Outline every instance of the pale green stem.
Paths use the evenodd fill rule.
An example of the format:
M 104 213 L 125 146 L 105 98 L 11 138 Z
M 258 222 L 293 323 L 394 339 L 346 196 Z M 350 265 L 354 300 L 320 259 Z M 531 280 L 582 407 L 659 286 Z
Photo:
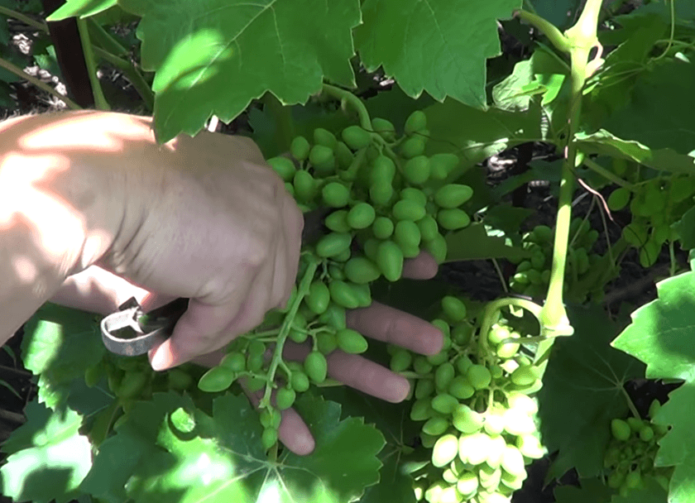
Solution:
M 87 20 L 78 18 L 76 21 L 78 27 L 84 56 L 95 101 L 95 105 L 97 109 L 107 111 L 111 108 L 104 95 L 97 73 L 97 68 L 93 48 L 91 44 Z
M 13 10 L 6 7 L 0 6 L 0 15 L 4 15 L 18 20 L 32 27 L 44 32 L 44 33 L 48 33 L 48 27 L 43 23 L 21 13 Z
M 36 78 L 28 74 L 18 67 L 8 61 L 0 58 L 0 67 L 1 67 L 28 81 L 35 86 L 44 91 L 54 96 L 64 102 L 69 108 L 77 110 L 82 109 L 79 105 L 67 97 L 60 94 L 55 89 Z

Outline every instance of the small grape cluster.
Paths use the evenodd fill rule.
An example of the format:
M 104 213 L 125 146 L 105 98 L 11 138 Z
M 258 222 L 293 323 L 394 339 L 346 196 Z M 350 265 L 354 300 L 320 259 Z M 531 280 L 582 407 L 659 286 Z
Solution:
M 626 419 L 614 418 L 610 424 L 612 438 L 604 457 L 604 467 L 609 470 L 607 482 L 609 487 L 618 490 L 619 494 L 624 497 L 632 491 L 643 488 L 646 480 L 650 478 L 655 479 L 668 493 L 670 480 L 673 471 L 673 467 L 655 467 L 654 462 L 658 448 L 658 443 L 668 430 L 668 427 L 634 417 L 630 417 Z M 649 409 L 649 418 L 653 418 L 661 407 L 660 401 L 654 399 Z
M 104 378 L 106 378 L 109 389 L 117 398 L 124 414 L 118 420 L 125 420 L 127 414 L 137 400 L 149 400 L 153 393 L 175 390 L 181 393 L 193 393 L 197 391 L 196 381 L 203 372 L 194 364 L 186 364 L 164 372 L 153 372 L 148 359 L 145 355 L 136 358 L 119 356 L 107 353 L 100 362 L 87 368 L 84 375 L 87 386 L 94 387 Z
M 325 208 L 331 210 L 324 220 L 326 233 L 316 244 L 303 245 L 297 281 L 286 309 L 269 313 L 262 325 L 231 343 L 222 362 L 202 376 L 197 386 L 205 392 L 222 392 L 241 378 L 247 391 L 264 393 L 259 405 L 261 422 L 264 427 L 262 442 L 266 449 L 276 444 L 282 411 L 292 406 L 298 394 L 307 391 L 311 385 L 321 386 L 327 379 L 327 355 L 337 350 L 353 354 L 365 353 L 369 346 L 364 336 L 346 326 L 346 310 L 370 306 L 372 301 L 370 284 L 381 278 L 393 283 L 402 277 L 405 260 L 427 250 L 441 263 L 447 255 L 445 233 L 469 226 L 470 216 L 460 207 L 472 197 L 473 189 L 463 184 L 446 183 L 446 179 L 460 161 L 454 154 L 437 154 L 428 157 L 424 153 L 428 136 L 425 113 L 418 110 L 409 116 L 404 126 L 405 134 L 398 139 L 393 124 L 383 119 L 373 119 L 369 129 L 356 124 L 345 127 L 338 136 L 323 128 L 313 130 L 313 143 L 300 135 L 291 142 L 290 155 L 271 158 L 268 163 L 285 182 L 286 187 L 304 212 Z M 309 353 L 303 363 L 283 360 L 283 345 L 288 340 L 309 346 Z
M 645 268 L 652 266 L 656 261 L 664 244 L 676 241 L 679 237 L 671 225 L 680 220 L 686 211 L 693 207 L 693 196 L 695 196 L 695 178 L 685 175 L 674 175 L 667 180 L 655 178 L 638 182 L 632 188 L 620 187 L 614 190 L 608 197 L 607 204 L 612 211 L 619 211 L 629 206 L 633 218 L 630 224 L 623 229 L 622 236 L 628 244 L 639 250 L 639 262 Z
M 579 302 L 585 301 L 589 293 L 596 300 L 603 295 L 603 284 L 595 285 L 593 283 L 583 286 L 582 281 L 594 266 L 602 259 L 601 255 L 591 252 L 599 236 L 599 232 L 591 228 L 587 220 L 577 218 L 572 220 L 570 228 L 570 245 L 568 249 L 564 289 L 568 299 Z M 517 266 L 516 271 L 510 281 L 512 291 L 534 298 L 539 298 L 545 296 L 550 280 L 554 236 L 554 232 L 549 226 L 540 225 L 523 235 L 523 248 L 531 254 L 529 259 L 521 261 Z
M 520 352 L 523 336 L 511 327 L 505 318 L 498 319 L 486 333 L 476 333 L 475 327 L 467 319 L 467 308 L 461 300 L 451 295 L 442 299 L 442 315 L 432 323 L 444 332 L 445 342 L 442 352 L 429 356 L 415 355 L 402 348 L 391 348 L 391 370 L 398 372 L 410 371 L 417 377 L 410 416 L 413 421 L 423 421 L 421 440 L 424 447 L 432 449 L 431 462 L 436 471 L 428 470 L 416 479 L 416 500 L 432 503 L 457 503 L 465 501 L 480 503 L 494 503 L 509 502 L 514 491 L 520 489 L 526 477 L 526 464 L 545 456 L 535 419 L 538 410 L 537 403 L 531 395 L 540 387 L 539 373 L 530 358 Z

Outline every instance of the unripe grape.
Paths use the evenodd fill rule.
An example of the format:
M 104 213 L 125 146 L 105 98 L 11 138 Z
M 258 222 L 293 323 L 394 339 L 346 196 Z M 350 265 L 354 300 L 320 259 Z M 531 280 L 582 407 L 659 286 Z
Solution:
M 302 136 L 296 136 L 292 141 L 290 147 L 290 152 L 294 158 L 300 161 L 307 160 L 311 147 L 307 139 Z

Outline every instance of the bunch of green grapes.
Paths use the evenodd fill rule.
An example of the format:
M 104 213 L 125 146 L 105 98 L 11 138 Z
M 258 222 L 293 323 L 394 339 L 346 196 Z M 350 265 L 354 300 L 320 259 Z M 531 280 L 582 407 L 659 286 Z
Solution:
M 631 223 L 623 229 L 622 236 L 628 244 L 639 250 L 639 262 L 645 268 L 652 266 L 656 261 L 664 244 L 677 240 L 678 236 L 671 226 L 682 218 L 685 212 L 692 208 L 695 194 L 695 178 L 685 175 L 674 175 L 667 179 L 655 178 L 637 183 L 630 188 L 620 187 L 614 190 L 608 197 L 607 204 L 612 211 L 619 211 L 629 206 L 632 217 Z
M 402 348 L 390 348 L 392 370 L 396 372 L 410 372 L 417 376 L 410 416 L 412 420 L 423 422 L 421 440 L 424 447 L 432 449 L 431 467 L 415 478 L 416 500 L 431 503 L 496 503 L 509 502 L 514 492 L 521 488 L 527 476 L 526 464 L 545 455 L 536 423 L 537 403 L 532 396 L 540 387 L 539 371 L 528 357 L 520 352 L 523 336 L 501 318 L 484 334 L 477 332 L 468 320 L 465 304 L 452 295 L 442 299 L 442 316 L 432 322 L 444 332 L 445 342 L 442 352 L 432 356 L 415 355 Z
M 643 488 L 646 480 L 650 478 L 654 479 L 668 492 L 670 480 L 673 471 L 673 467 L 663 468 L 654 466 L 654 462 L 658 448 L 658 443 L 668 430 L 666 426 L 653 423 L 649 420 L 645 420 L 634 417 L 629 417 L 625 420 L 618 418 L 613 419 L 610 426 L 612 437 L 604 458 L 604 467 L 609 470 L 607 482 L 609 487 L 618 490 L 620 495 L 624 497 L 632 490 Z M 653 418 L 661 407 L 660 402 L 655 399 L 649 409 L 649 418 Z
M 454 154 L 424 155 L 427 136 L 425 113 L 417 110 L 407 118 L 403 137 L 397 138 L 394 126 L 384 119 L 374 119 L 369 130 L 357 125 L 349 125 L 337 135 L 323 128 L 314 129 L 312 142 L 300 135 L 292 140 L 289 157 L 281 156 L 267 161 L 285 182 L 287 188 L 304 212 L 326 207 L 332 209 L 324 221 L 326 233 L 316 244 L 303 246 L 297 282 L 286 310 L 270 312 L 262 325 L 231 343 L 222 362 L 204 374 L 197 385 L 205 392 L 223 392 L 240 378 L 248 391 L 261 393 L 260 419 L 264 429 L 262 440 L 265 449 L 276 444 L 282 411 L 292 406 L 298 394 L 307 391 L 311 385 L 321 385 L 327 378 L 327 355 L 338 349 L 350 354 L 360 354 L 367 350 L 368 344 L 364 336 L 346 326 L 346 310 L 370 306 L 372 302 L 370 284 L 382 278 L 393 283 L 401 278 L 405 259 L 416 257 L 422 250 L 427 250 L 441 263 L 447 254 L 445 234 L 468 226 L 471 218 L 461 207 L 474 193 L 469 186 L 445 182 L 460 161 Z M 310 351 L 303 363 L 283 360 L 282 349 L 287 340 L 309 346 Z
M 549 226 L 539 225 L 529 232 L 523 235 L 523 248 L 531 254 L 530 258 L 520 262 L 517 266 L 516 272 L 509 282 L 512 291 L 535 298 L 542 297 L 546 294 L 550 279 L 554 238 L 554 232 Z M 603 258 L 599 255 L 591 251 L 599 236 L 599 231 L 590 228 L 589 222 L 580 218 L 572 219 L 570 230 L 570 245 L 568 250 L 565 280 L 565 294 L 572 294 L 573 299 L 584 300 L 588 292 L 584 291 L 578 291 L 580 282 L 590 271 L 594 265 Z M 603 288 L 595 288 L 593 293 L 600 296 L 603 292 Z

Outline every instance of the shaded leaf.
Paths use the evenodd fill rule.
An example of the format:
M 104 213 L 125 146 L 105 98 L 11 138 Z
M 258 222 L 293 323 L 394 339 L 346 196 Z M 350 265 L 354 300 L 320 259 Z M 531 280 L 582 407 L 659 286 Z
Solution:
M 25 333 L 22 343 L 22 354 L 25 367 L 39 376 L 39 400 L 50 408 L 54 408 L 64 403 L 67 398 L 72 381 L 77 378 L 82 378 L 87 368 L 100 362 L 106 350 L 103 345 L 97 320 L 94 314 L 48 303 L 38 311 L 25 327 Z
M 489 235 L 485 225 L 476 223 L 462 230 L 449 234 L 446 238 L 448 247 L 447 262 L 463 261 L 470 260 L 483 260 L 495 258 L 521 259 L 529 255 L 526 251 L 518 247 L 512 246 L 504 237 Z
M 672 225 L 672 227 L 679 235 L 681 248 L 685 250 L 692 250 L 695 246 L 695 208 L 692 208 L 685 212 L 680 220 Z
M 386 74 L 393 77 L 410 97 L 419 97 L 424 90 L 439 102 L 449 96 L 474 108 L 485 108 L 487 101 L 485 92 L 486 80 L 486 60 L 500 55 L 500 44 L 497 26 L 497 20 L 511 18 L 513 10 L 521 7 L 521 0 L 496 0 L 484 3 L 462 3 L 455 0 L 432 0 L 425 2 L 414 0 L 367 0 L 362 4 L 363 22 L 355 31 L 355 42 L 362 61 L 368 71 L 374 71 L 382 65 Z
M 581 479 L 579 487 L 566 485 L 557 487 L 554 491 L 554 495 L 556 503 L 606 503 L 610 502 L 613 491 L 608 487 L 599 478 Z
M 137 34 L 142 43 L 142 68 L 148 71 L 156 71 L 152 89 L 156 94 L 154 120 L 158 141 L 166 142 L 182 131 L 192 135 L 200 131 L 213 114 L 225 122 L 231 121 L 248 106 L 252 99 L 259 98 L 269 91 L 285 104 L 305 103 L 310 96 L 321 89 L 323 78 L 345 86 L 354 85 L 354 74 L 348 60 L 353 56 L 352 29 L 361 21 L 358 0 L 333 0 L 329 2 L 318 0 L 265 0 L 255 3 L 221 0 L 178 1 L 174 4 L 167 0 L 119 0 L 119 6 L 142 17 Z
M 3 446 L 3 451 L 11 453 L 6 463 L 0 470 L 2 477 L 2 494 L 16 501 L 30 501 L 34 503 L 67 503 L 77 496 L 76 491 L 91 466 L 91 448 L 88 438 L 80 434 L 78 430 L 82 424 L 82 417 L 76 412 L 69 410 L 62 413 L 54 413 L 43 405 L 32 401 L 26 408 L 27 422 L 18 429 Z
M 600 307 L 593 306 L 589 308 L 573 307 L 567 311 L 575 332 L 573 336 L 559 338 L 555 343 L 543 381 L 544 385 L 539 394 L 539 412 L 543 442 L 551 453 L 559 449 L 559 453 L 549 470 L 547 479 L 559 478 L 574 466 L 582 478 L 597 476 L 603 468 L 603 456 L 610 434 L 610 421 L 615 417 L 621 417 L 629 411 L 622 386 L 627 380 L 643 376 L 643 367 L 640 362 L 614 349 L 609 345 L 619 328 Z

